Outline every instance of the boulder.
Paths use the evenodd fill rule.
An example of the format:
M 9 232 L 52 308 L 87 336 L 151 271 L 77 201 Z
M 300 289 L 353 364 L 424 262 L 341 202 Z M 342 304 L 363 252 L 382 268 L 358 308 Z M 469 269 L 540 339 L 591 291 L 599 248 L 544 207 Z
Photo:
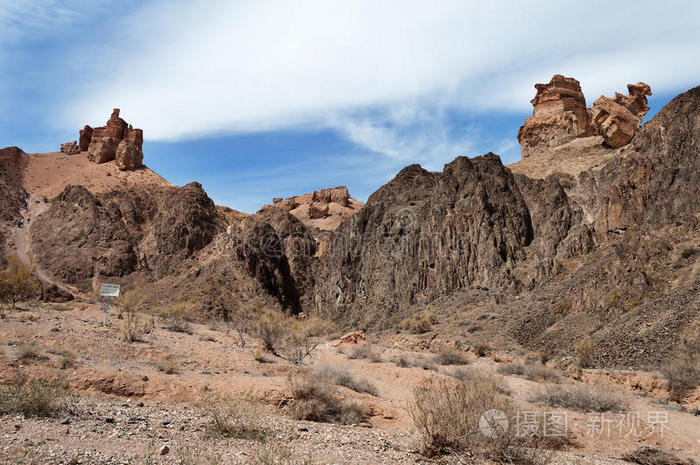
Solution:
M 602 96 L 595 101 L 590 111 L 593 126 L 596 132 L 602 136 L 607 144 L 613 148 L 619 148 L 629 143 L 634 135 L 639 129 L 642 121 L 649 109 L 646 96 L 652 94 L 649 85 L 641 83 L 628 85 L 628 95 L 617 93 L 614 98 Z
M 65 153 L 69 155 L 72 155 L 80 153 L 80 151 L 78 145 L 76 141 L 71 141 L 73 142 L 69 142 L 62 144 L 61 145 L 61 152 Z
M 592 135 L 593 131 L 590 122 L 590 117 L 586 107 L 585 98 L 581 90 L 579 81 L 557 74 L 551 80 L 548 84 L 536 84 L 537 94 L 531 102 L 534 108 L 532 116 L 526 119 L 518 134 L 518 139 L 521 145 L 523 158 L 529 157 L 532 153 L 561 145 L 577 138 Z
M 313 192 L 312 197 L 312 202 L 329 203 L 335 203 L 345 207 L 349 206 L 350 195 L 346 186 L 338 186 L 340 187 L 328 188 Z
M 364 332 L 360 331 L 353 331 L 342 336 L 339 340 L 332 344 L 333 347 L 362 344 L 366 343 L 366 336 Z
M 128 170 L 134 170 L 142 167 L 143 154 L 140 148 L 133 142 L 125 140 L 122 140 L 117 147 L 115 154 L 115 162 L 118 168 L 123 171 Z
M 329 212 L 329 205 L 330 204 L 326 203 L 315 202 L 309 205 L 308 212 L 308 217 L 311 219 L 318 219 L 323 218 L 327 216 Z

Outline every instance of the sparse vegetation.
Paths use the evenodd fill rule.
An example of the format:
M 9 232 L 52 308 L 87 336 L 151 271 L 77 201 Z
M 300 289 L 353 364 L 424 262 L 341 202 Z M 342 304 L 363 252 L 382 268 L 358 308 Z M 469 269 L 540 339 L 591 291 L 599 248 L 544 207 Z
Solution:
M 0 270 L 0 301 L 11 306 L 12 310 L 16 307 L 16 303 L 20 301 L 25 300 L 39 293 L 40 286 L 35 274 L 35 267 L 26 265 L 16 256 L 7 257 L 7 266 L 2 270 Z
M 193 334 L 192 321 L 194 321 L 194 307 L 188 302 L 180 302 L 160 307 L 157 311 L 160 316 L 165 322 L 165 328 L 170 331 L 189 334 Z
M 236 399 L 209 398 L 201 402 L 200 409 L 208 419 L 206 430 L 209 436 L 223 438 L 231 438 L 262 441 L 266 441 L 269 433 L 260 425 L 260 419 L 262 415 L 262 407 L 248 398 Z
M 392 359 L 395 365 L 404 368 L 413 367 L 417 367 L 425 369 L 423 370 L 437 371 L 437 366 L 432 359 L 428 359 L 419 355 L 412 356 L 412 355 L 401 353 Z
M 489 344 L 482 343 L 478 343 L 473 346 L 473 350 L 475 354 L 479 357 L 483 357 L 487 355 L 491 348 L 487 345 Z
M 663 449 L 652 446 L 641 446 L 632 451 L 628 452 L 622 455 L 621 459 L 627 462 L 643 465 L 692 465 L 696 462 L 682 460 L 673 454 Z
M 700 318 L 698 318 L 682 333 L 676 354 L 669 361 L 665 366 L 663 371 L 668 383 L 671 399 L 675 401 L 679 402 L 690 392 L 700 385 Z
M 319 377 L 326 379 L 335 384 L 346 387 L 359 393 L 367 393 L 376 396 L 377 394 L 377 390 L 375 386 L 367 380 L 362 378 L 357 378 L 350 373 L 348 369 L 341 367 L 335 367 L 327 365 L 318 368 L 313 371 Z
M 466 365 L 470 363 L 465 353 L 455 349 L 448 349 L 442 351 L 436 355 L 434 359 L 437 364 L 445 366 L 448 365 Z
M 428 457 L 449 453 L 454 456 L 468 458 L 470 464 L 478 455 L 502 463 L 535 463 L 540 455 L 536 449 L 526 449 L 524 441 L 517 437 L 513 428 L 508 428 L 503 420 L 513 419 L 514 413 L 514 406 L 508 398 L 499 393 L 496 381 L 492 378 L 478 377 L 463 382 L 449 379 L 434 380 L 427 384 L 417 387 L 414 392 L 414 401 L 408 409 L 421 438 L 421 452 Z M 503 412 L 492 415 L 483 415 L 488 411 Z
M 258 317 L 254 324 L 256 335 L 262 339 L 264 349 L 298 365 L 315 350 L 321 340 L 321 336 L 325 334 L 331 326 L 325 321 L 315 318 L 302 319 L 292 316 L 288 316 L 279 311 L 267 309 L 263 311 Z
M 502 374 L 523 376 L 527 379 L 532 381 L 556 383 L 560 382 L 561 377 L 557 371 L 542 365 L 511 363 L 509 364 L 499 366 L 498 372 Z
M 66 351 L 67 352 L 62 353 L 60 358 L 59 367 L 62 369 L 66 369 L 75 366 L 75 363 L 76 357 L 74 353 Z
M 179 374 L 180 370 L 178 365 L 174 360 L 169 360 L 164 363 L 160 363 L 156 364 L 157 369 L 162 372 L 166 374 Z
M 8 386 L 0 386 L 0 415 L 11 414 L 20 414 L 26 417 L 54 417 L 69 411 L 68 394 L 67 386 L 61 380 L 41 377 L 28 380 L 24 374 L 18 373 Z
M 340 399 L 335 396 L 331 385 L 325 380 L 308 372 L 289 376 L 288 381 L 294 400 L 290 407 L 290 414 L 294 419 L 321 422 L 345 424 L 355 424 L 363 422 L 365 418 L 365 414 L 362 408 L 355 402 L 349 399 Z
M 370 344 L 360 344 L 347 348 L 343 348 L 343 353 L 350 359 L 367 359 L 373 362 L 382 362 L 382 354 L 374 345 Z
M 422 312 L 417 312 L 401 321 L 400 328 L 411 332 L 415 334 L 420 334 L 425 333 L 431 330 L 433 324 L 437 323 L 437 319 L 434 312 L 430 311 L 426 311 Z
M 546 403 L 548 405 L 554 407 L 559 407 L 586 412 L 605 412 L 609 411 L 620 412 L 628 410 L 628 400 L 620 393 L 616 391 L 610 386 L 577 384 L 573 385 L 549 384 L 542 387 L 539 392 L 534 395 L 533 401 Z
M 597 344 L 591 338 L 587 338 L 578 342 L 575 346 L 574 350 L 576 357 L 578 363 L 581 368 L 588 368 L 593 366 L 598 349 Z

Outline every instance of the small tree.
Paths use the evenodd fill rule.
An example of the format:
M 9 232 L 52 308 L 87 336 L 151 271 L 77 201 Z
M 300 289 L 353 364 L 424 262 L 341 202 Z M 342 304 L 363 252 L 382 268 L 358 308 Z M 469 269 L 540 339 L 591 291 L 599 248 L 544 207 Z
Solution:
M 26 266 L 17 256 L 10 256 L 6 268 L 0 271 L 0 300 L 7 304 L 11 304 L 12 309 L 14 309 L 18 301 L 25 300 L 35 295 L 39 292 L 39 283 L 34 275 L 36 270 L 35 266 Z

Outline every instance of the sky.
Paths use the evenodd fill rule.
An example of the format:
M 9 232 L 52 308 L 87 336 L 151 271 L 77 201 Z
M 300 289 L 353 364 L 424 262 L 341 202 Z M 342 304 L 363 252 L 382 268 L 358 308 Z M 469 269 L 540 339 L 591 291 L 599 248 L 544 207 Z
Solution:
M 591 1 L 574 3 L 557 1 L 515 1 L 313 0 L 305 1 L 165 0 L 0 0 L 0 147 L 16 145 L 29 153 L 56 151 L 61 143 L 75 139 L 83 125 L 103 126 L 115 106 L 127 122 L 144 129 L 144 163 L 176 185 L 199 181 L 216 203 L 251 213 L 274 198 L 301 194 L 325 187 L 347 185 L 352 196 L 363 201 L 405 166 L 416 162 L 433 171 L 460 155 L 475 156 L 492 151 L 508 163 L 520 160 L 517 129 L 531 113 L 535 82 L 547 82 L 556 73 L 578 78 L 589 105 L 598 97 L 626 91 L 626 84 L 644 81 L 652 87 L 649 118 L 675 95 L 700 84 L 700 1 Z

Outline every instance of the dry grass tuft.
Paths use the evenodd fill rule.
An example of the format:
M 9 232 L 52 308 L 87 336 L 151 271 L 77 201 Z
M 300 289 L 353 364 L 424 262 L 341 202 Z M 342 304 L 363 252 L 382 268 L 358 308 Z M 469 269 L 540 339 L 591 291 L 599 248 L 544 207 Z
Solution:
M 533 401 L 545 403 L 553 407 L 559 407 L 586 412 L 604 412 L 611 411 L 620 412 L 627 411 L 629 407 L 628 399 L 621 393 L 615 390 L 611 386 L 578 384 L 572 385 L 549 384 L 542 387 L 540 391 L 533 396 Z
M 249 440 L 266 441 L 269 433 L 262 425 L 260 420 L 263 414 L 262 407 L 257 403 L 248 398 L 235 399 L 210 398 L 201 402 L 199 408 L 209 420 L 206 426 L 206 432 L 210 437 L 244 439 Z
M 66 384 L 62 380 L 42 377 L 27 380 L 25 375 L 18 373 L 9 386 L 0 386 L 0 415 L 9 414 L 20 414 L 26 417 L 53 417 L 70 412 L 69 399 L 69 392 Z
M 381 351 L 371 344 L 362 344 L 350 347 L 342 348 L 342 352 L 350 359 L 366 359 L 376 363 L 383 361 Z
M 505 396 L 500 394 L 495 379 L 488 377 L 478 377 L 462 382 L 448 379 L 432 380 L 428 384 L 417 387 L 414 392 L 414 401 L 411 405 L 409 411 L 420 436 L 422 454 L 429 457 L 445 454 L 450 454 L 460 459 L 468 459 L 470 464 L 478 456 L 501 463 L 538 463 L 542 456 L 541 452 L 534 448 L 523 439 L 517 437 L 515 430 L 499 420 L 503 418 L 510 420 L 514 419 L 515 405 Z M 487 411 L 499 411 L 493 418 Z
M 694 465 L 695 461 L 686 461 L 682 460 L 668 451 L 652 446 L 641 446 L 633 451 L 624 454 L 621 458 L 624 461 L 641 465 Z
M 542 365 L 535 365 L 531 364 L 527 365 L 523 365 L 518 363 L 512 363 L 499 366 L 498 373 L 509 375 L 515 375 L 522 376 L 531 381 L 542 382 L 558 383 L 562 380 L 560 374 L 555 370 Z
M 346 387 L 358 393 L 367 393 L 377 397 L 377 388 L 367 380 L 362 378 L 357 378 L 350 373 L 346 368 L 327 365 L 315 369 L 314 374 L 321 378 L 323 378 L 337 385 Z
M 470 362 L 465 353 L 455 349 L 447 349 L 437 354 L 434 359 L 437 364 L 445 366 L 450 365 L 466 365 L 470 363 Z
M 597 344 L 591 338 L 587 338 L 578 342 L 575 346 L 574 350 L 578 363 L 581 368 L 588 368 L 594 366 L 595 357 L 596 357 L 598 350 Z
M 665 366 L 663 372 L 668 381 L 670 396 L 672 400 L 680 402 L 692 391 L 700 385 L 700 342 L 700 319 L 696 319 L 682 334 L 678 349 L 675 355 Z
M 294 419 L 320 422 L 344 424 L 357 424 L 365 421 L 365 412 L 357 403 L 349 399 L 339 399 L 334 393 L 332 386 L 325 380 L 309 373 L 303 373 L 289 376 L 288 381 L 294 400 L 290 407 L 290 414 Z

